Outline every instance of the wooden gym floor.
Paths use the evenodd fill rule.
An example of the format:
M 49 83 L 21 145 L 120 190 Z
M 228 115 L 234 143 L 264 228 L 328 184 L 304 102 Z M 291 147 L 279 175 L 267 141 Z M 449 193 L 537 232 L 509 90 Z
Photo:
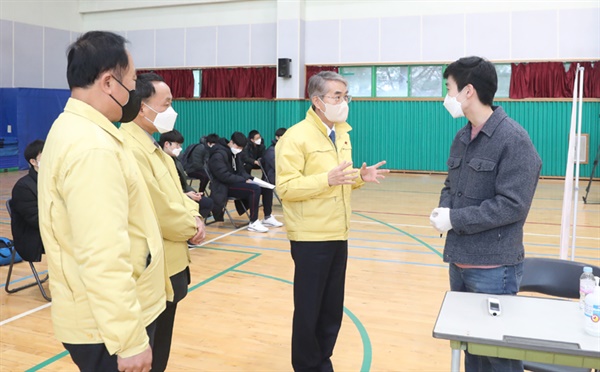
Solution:
M 448 289 L 447 266 L 441 259 L 444 241 L 429 224 L 428 215 L 437 204 L 444 175 L 391 174 L 379 185 L 370 184 L 353 193 L 353 207 L 343 324 L 332 360 L 336 371 L 448 371 L 450 362 L 449 342 L 432 338 L 432 330 L 444 293 Z M 234 228 L 227 222 L 208 226 L 206 243 L 192 250 L 192 283 L 187 297 L 179 304 L 169 365 L 169 371 L 290 371 L 290 337 L 293 306 L 292 297 L 293 266 L 284 227 L 262 234 Z M 50 317 L 50 304 L 43 299 L 36 286 L 10 295 L 0 290 L 0 371 L 68 371 L 76 369 L 61 344 L 54 338 Z M 526 255 L 532 257 L 558 257 L 563 181 L 541 179 L 525 230 Z M 600 205 L 579 203 L 575 260 L 600 265 Z M 10 237 L 10 221 L 4 206 L 14 182 L 26 172 L 1 173 L 0 236 Z M 13 281 L 31 280 L 31 272 L 25 262 L 15 265 Z M 600 201 L 600 182 L 595 182 L 589 201 Z M 0 283 L 4 286 L 8 269 L 0 267 Z M 283 221 L 281 208 L 275 199 L 274 214 Z M 35 267 L 45 275 L 45 259 Z M 588 183 L 581 182 L 582 193 Z

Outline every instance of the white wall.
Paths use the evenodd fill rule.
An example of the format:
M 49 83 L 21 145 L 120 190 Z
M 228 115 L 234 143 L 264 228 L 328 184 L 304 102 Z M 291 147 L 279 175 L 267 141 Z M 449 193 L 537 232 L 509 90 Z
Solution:
M 275 65 L 280 57 L 292 58 L 292 66 L 303 71 L 302 64 L 375 64 L 448 62 L 465 55 L 480 55 L 496 61 L 567 60 L 600 60 L 600 4 L 599 0 L 577 1 L 454 1 L 374 0 L 368 1 L 302 0 L 296 8 L 291 0 L 143 0 L 115 1 L 85 0 L 1 0 L 0 8 L 0 87 L 24 87 L 65 88 L 66 47 L 82 32 L 95 29 L 111 30 L 120 33 L 131 42 L 130 49 L 138 68 L 150 68 Z M 300 97 L 303 90 L 302 74 L 295 73 L 292 80 L 279 85 L 289 87 L 286 98 Z M 286 11 L 285 6 L 302 11 Z

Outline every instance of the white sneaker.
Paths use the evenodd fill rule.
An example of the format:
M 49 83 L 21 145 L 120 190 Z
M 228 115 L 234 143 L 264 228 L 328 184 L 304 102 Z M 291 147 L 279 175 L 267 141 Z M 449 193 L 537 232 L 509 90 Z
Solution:
M 264 226 L 279 227 L 283 226 L 284 224 L 280 222 L 272 215 L 271 215 L 264 219 L 263 218 L 262 223 Z
M 248 229 L 249 231 L 258 232 L 264 233 L 268 231 L 269 229 L 264 226 L 261 222 L 260 220 L 256 220 L 256 221 L 251 223 L 248 225 Z

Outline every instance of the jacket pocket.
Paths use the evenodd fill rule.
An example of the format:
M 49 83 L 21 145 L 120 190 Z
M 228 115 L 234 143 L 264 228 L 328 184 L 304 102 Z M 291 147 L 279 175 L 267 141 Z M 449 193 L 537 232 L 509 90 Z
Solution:
M 323 198 L 313 198 L 302 202 L 302 221 L 304 226 L 300 227 L 300 230 L 317 233 L 320 232 L 339 232 L 345 230 L 345 217 L 343 201 L 339 197 L 334 196 Z
M 465 190 L 465 196 L 475 199 L 483 200 L 492 198 L 495 194 L 496 162 L 491 160 L 479 158 L 473 158 L 468 163 L 468 178 Z

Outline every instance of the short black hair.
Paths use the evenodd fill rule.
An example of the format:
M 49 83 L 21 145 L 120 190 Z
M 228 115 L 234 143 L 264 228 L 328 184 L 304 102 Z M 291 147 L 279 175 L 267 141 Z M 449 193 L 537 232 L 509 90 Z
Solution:
M 164 82 L 164 79 L 159 75 L 155 73 L 151 72 L 149 73 L 144 73 L 137 76 L 136 87 L 136 92 L 138 96 L 139 96 L 141 100 L 146 100 L 151 97 L 156 93 L 153 83 L 156 82 Z
M 205 137 L 205 141 L 207 144 L 210 143 L 218 143 L 219 137 L 219 135 L 215 133 L 211 133 L 213 134 L 210 134 Z
M 183 144 L 184 142 L 184 138 L 182 134 L 178 131 L 177 130 L 173 130 L 168 132 L 161 134 L 158 142 L 161 148 L 164 147 L 165 142 L 173 142 Z
M 484 58 L 473 56 L 471 57 L 464 57 L 450 64 L 444 72 L 443 76 L 445 80 L 451 75 L 456 82 L 458 90 L 462 90 L 467 84 L 472 84 L 476 91 L 481 103 L 491 106 L 497 89 L 497 73 L 493 64 Z
M 256 136 L 254 135 L 261 134 L 256 130 L 251 130 L 248 135 L 248 139 L 250 139 L 250 140 L 254 138 Z
M 24 151 L 24 156 L 27 162 L 30 167 L 32 166 L 30 162 L 31 159 L 36 159 L 38 155 L 42 152 L 45 142 L 45 141 L 38 139 L 39 140 L 35 140 L 27 145 Z
M 280 137 L 284 135 L 287 129 L 282 127 L 282 128 L 277 129 L 275 133 L 276 138 L 277 137 Z
M 69 47 L 67 53 L 67 80 L 70 89 L 77 88 L 84 88 L 92 85 L 101 74 L 109 70 L 116 69 L 115 74 L 117 78 L 121 78 L 122 71 L 128 68 L 129 61 L 125 45 L 127 41 L 121 36 L 111 32 L 103 31 L 91 31 L 82 35 L 73 43 Z
M 246 137 L 240 132 L 234 132 L 231 137 L 231 141 L 241 148 L 245 147 L 248 141 Z

